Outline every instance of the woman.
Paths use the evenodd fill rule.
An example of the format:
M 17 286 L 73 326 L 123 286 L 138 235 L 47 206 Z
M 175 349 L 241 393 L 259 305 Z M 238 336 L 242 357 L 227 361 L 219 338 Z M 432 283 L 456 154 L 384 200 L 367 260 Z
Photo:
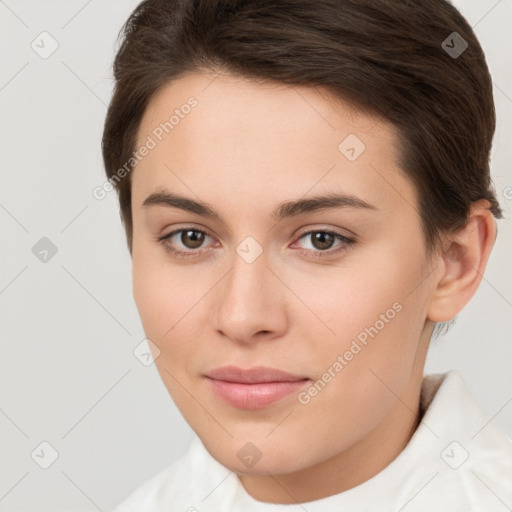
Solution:
M 103 153 L 109 183 L 117 189 L 133 267 L 133 293 L 161 379 L 196 436 L 185 455 L 128 497 L 115 511 L 198 510 L 309 510 L 490 510 L 512 501 L 512 442 L 476 407 L 457 371 L 423 377 L 425 359 L 432 333 L 455 318 L 478 289 L 496 236 L 495 218 L 503 216 L 490 180 L 489 156 L 495 125 L 492 85 L 483 52 L 469 24 L 446 0 L 411 1 L 181 1 L 144 0 L 129 17 L 114 65 L 115 89 L 104 128 Z

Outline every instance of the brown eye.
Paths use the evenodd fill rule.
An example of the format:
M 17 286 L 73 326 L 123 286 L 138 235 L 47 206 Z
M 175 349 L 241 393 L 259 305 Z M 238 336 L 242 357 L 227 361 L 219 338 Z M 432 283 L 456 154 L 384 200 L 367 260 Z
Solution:
M 296 243 L 302 246 L 302 250 L 309 255 L 316 257 L 328 257 L 345 251 L 355 243 L 355 240 L 339 233 L 333 231 L 323 230 L 312 230 L 302 234 Z
M 191 249 L 196 249 L 200 247 L 203 243 L 205 238 L 205 233 L 197 230 L 191 229 L 182 230 L 180 239 L 182 243 L 186 248 Z
M 326 250 L 331 248 L 336 238 L 331 233 L 319 231 L 317 232 L 313 232 L 310 234 L 311 236 L 312 245 L 317 249 L 322 250 Z

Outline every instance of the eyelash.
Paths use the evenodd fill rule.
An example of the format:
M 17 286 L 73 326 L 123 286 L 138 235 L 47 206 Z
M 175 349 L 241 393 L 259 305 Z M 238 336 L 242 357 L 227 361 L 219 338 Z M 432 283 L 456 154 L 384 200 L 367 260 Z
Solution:
M 300 252 L 316 258 L 323 258 L 337 254 L 347 250 L 355 243 L 355 240 L 339 233 L 328 230 L 315 229 L 303 233 L 296 239 L 298 241 L 307 236 L 316 233 L 322 233 L 334 236 L 336 240 L 344 243 L 335 249 L 319 250 L 301 249 Z M 202 249 L 184 251 L 173 248 L 166 241 L 177 234 L 188 230 L 197 232 L 213 238 L 205 231 L 192 227 L 184 227 L 167 234 L 156 238 L 157 241 L 163 246 L 166 251 L 175 256 L 180 258 L 197 257 L 201 250 Z

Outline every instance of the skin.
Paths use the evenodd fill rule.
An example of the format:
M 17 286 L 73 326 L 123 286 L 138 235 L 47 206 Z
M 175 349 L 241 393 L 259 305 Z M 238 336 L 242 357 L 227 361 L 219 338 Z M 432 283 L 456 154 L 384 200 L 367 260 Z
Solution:
M 257 500 L 279 503 L 305 502 L 335 494 L 361 484 L 385 468 L 404 448 L 419 423 L 419 398 L 424 364 L 433 323 L 453 319 L 477 290 L 497 232 L 486 200 L 474 204 L 466 227 L 457 234 L 444 237 L 442 247 L 428 255 L 419 220 L 417 191 L 397 165 L 396 132 L 388 122 L 358 112 L 342 101 L 334 102 L 322 90 L 259 82 L 228 74 L 192 73 L 164 86 L 152 97 L 139 127 L 138 145 L 192 95 L 199 103 L 132 170 L 133 252 L 133 293 L 146 335 L 160 351 L 155 363 L 166 387 L 185 418 L 214 458 L 238 475 L 247 492 Z M 267 366 L 310 378 L 303 390 L 319 379 L 362 331 L 375 323 L 396 302 L 402 308 L 323 389 L 306 404 L 300 403 L 295 392 L 263 409 L 243 410 L 219 400 L 204 375 L 210 370 L 230 364 L 245 368 Z M 328 192 L 347 193 L 373 205 L 374 209 L 343 207 L 314 211 L 276 221 L 271 215 L 281 203 Z M 209 203 L 222 217 L 221 221 L 172 207 L 142 205 L 151 193 L 167 191 Z M 169 253 L 157 238 L 180 228 L 203 230 L 207 235 L 200 247 L 180 233 L 167 241 L 167 245 L 196 255 L 183 258 Z M 367 146 L 357 159 L 350 162 L 337 147 L 350 134 L 354 134 Z M 334 239 L 331 248 L 315 245 L 310 230 L 335 232 L 355 239 L 351 246 Z M 263 253 L 249 264 L 235 250 L 247 236 L 253 236 Z M 236 454 L 247 442 L 252 442 L 263 456 L 249 469 Z

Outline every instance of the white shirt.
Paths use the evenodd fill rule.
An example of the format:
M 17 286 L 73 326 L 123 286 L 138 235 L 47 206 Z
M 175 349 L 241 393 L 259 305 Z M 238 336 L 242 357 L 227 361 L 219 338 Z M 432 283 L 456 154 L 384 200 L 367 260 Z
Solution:
M 444 374 L 435 374 L 424 377 L 420 404 L 425 414 L 419 426 L 403 451 L 383 470 L 362 484 L 341 493 L 318 500 L 288 505 L 263 503 L 252 498 L 245 490 L 236 474 L 224 467 L 209 454 L 198 437 L 194 438 L 185 454 L 168 468 L 155 475 L 115 508 L 113 512 L 341 512 L 419 512 L 460 512 L 464 511 L 497 512 L 510 510 L 512 506 L 512 440 L 486 417 L 473 400 L 458 371 L 453 370 Z

